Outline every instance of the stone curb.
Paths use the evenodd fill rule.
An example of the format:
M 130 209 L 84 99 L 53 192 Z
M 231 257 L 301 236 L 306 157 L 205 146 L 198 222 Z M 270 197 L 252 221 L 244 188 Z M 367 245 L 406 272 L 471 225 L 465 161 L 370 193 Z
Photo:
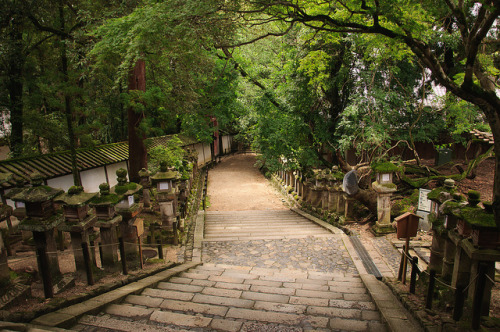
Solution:
M 307 213 L 297 208 L 291 208 L 290 210 L 306 218 L 324 228 L 328 230 L 334 234 L 345 234 L 342 230 L 335 226 L 331 225 L 326 222 Z
M 193 242 L 193 249 L 192 262 L 201 263 L 202 261 L 202 244 L 204 237 L 204 229 L 205 215 L 205 211 L 199 210 L 197 215 L 195 218 L 195 228 Z
M 400 331 L 411 332 L 424 331 L 419 323 L 397 298 L 386 284 L 376 279 L 375 276 L 368 274 L 361 274 L 360 276 L 362 280 L 369 292 L 377 307 L 381 313 L 388 326 L 391 331 Z
M 180 265 L 126 285 L 106 293 L 77 304 L 41 316 L 31 321 L 31 324 L 43 326 L 54 327 L 68 328 L 77 323 L 77 320 L 84 315 L 97 313 L 102 310 L 105 306 L 112 303 L 116 303 L 122 300 L 127 296 L 133 294 L 138 294 L 148 287 L 155 287 L 159 282 L 164 281 L 178 274 L 194 267 L 200 264 L 199 262 L 191 262 Z

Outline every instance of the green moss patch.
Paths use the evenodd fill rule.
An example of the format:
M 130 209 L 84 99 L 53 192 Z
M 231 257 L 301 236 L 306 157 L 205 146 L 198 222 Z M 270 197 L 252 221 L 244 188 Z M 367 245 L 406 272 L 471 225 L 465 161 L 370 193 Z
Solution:
M 371 166 L 373 171 L 377 173 L 392 173 L 399 172 L 400 170 L 400 168 L 392 163 L 388 162 L 381 162 L 379 163 L 373 163 Z

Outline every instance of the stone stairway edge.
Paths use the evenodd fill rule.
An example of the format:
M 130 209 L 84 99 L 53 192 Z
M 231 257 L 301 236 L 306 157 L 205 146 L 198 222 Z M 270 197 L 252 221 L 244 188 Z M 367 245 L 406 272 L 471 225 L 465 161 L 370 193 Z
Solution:
M 36 318 L 29 323 L 34 325 L 50 327 L 69 328 L 77 323 L 79 318 L 87 314 L 94 314 L 100 311 L 108 304 L 119 302 L 129 295 L 134 294 L 138 294 L 147 287 L 154 287 L 159 283 L 188 270 L 201 264 L 201 262 L 188 262 L 157 273 L 126 285 L 106 293 L 97 296 L 77 304 L 72 305 L 46 314 Z

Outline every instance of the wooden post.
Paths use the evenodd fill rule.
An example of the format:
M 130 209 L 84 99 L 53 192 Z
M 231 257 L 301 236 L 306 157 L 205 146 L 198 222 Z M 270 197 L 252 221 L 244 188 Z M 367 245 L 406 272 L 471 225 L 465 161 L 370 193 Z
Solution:
M 472 327 L 475 331 L 480 328 L 481 306 L 484 294 L 484 290 L 486 285 L 486 265 L 483 263 L 479 263 L 477 280 L 476 283 L 475 295 L 473 299 Z
M 412 258 L 412 266 L 410 284 L 410 292 L 411 294 L 415 294 L 416 282 L 416 278 L 418 270 L 418 256 L 417 258 L 416 256 Z
M 94 279 L 92 271 L 92 264 L 90 255 L 89 251 L 89 247 L 87 243 L 82 241 L 81 245 L 83 253 L 84 262 L 86 271 L 87 278 L 87 282 L 89 286 L 94 285 Z
M 462 316 L 464 303 L 465 299 L 464 291 L 464 287 L 462 286 L 457 285 L 455 292 L 455 300 L 453 314 L 453 319 L 456 321 L 460 320 L 461 316 Z
M 51 274 L 51 270 L 49 265 L 49 261 L 46 252 L 44 248 L 37 248 L 37 256 L 38 254 L 41 269 L 40 273 L 42 277 L 45 298 L 51 298 L 54 296 L 53 289 L 53 283 Z
M 404 261 L 405 257 L 406 245 L 403 245 L 401 257 L 399 270 L 398 273 L 398 280 L 402 281 L 403 269 Z
M 137 238 L 139 246 L 139 254 L 140 266 L 142 270 L 143 268 L 143 258 L 142 247 L 141 238 L 140 234 Z
M 426 308 L 428 309 L 432 309 L 432 303 L 434 291 L 435 283 L 436 270 L 430 270 L 430 274 L 428 287 L 426 301 Z
M 406 244 L 404 253 L 403 270 L 402 283 L 405 284 L 406 284 L 407 265 L 408 261 L 409 249 L 409 242 L 410 240 L 408 236 L 406 239 Z
M 178 231 L 177 233 L 178 222 L 176 221 L 174 222 L 173 223 L 173 231 L 174 243 L 172 244 L 177 245 L 179 244 Z
M 122 237 L 120 237 L 119 240 L 119 244 L 120 256 L 122 265 L 123 273 L 124 275 L 128 275 L 128 271 L 125 254 L 125 248 L 124 241 Z

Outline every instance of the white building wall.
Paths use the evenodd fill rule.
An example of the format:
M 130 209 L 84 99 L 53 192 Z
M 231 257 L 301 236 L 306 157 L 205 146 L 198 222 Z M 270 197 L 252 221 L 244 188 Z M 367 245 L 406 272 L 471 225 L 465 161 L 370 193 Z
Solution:
M 110 187 L 111 187 L 117 184 L 117 179 L 116 172 L 118 169 L 123 168 L 127 170 L 128 172 L 127 162 L 122 162 L 118 163 L 112 164 L 106 166 L 108 177 Z
M 80 176 L 82 184 L 84 191 L 90 193 L 99 192 L 99 184 L 107 182 L 106 177 L 105 169 L 106 168 L 102 167 L 97 168 L 80 172 Z
M 73 176 L 72 174 L 68 174 L 63 176 L 47 180 L 47 185 L 54 188 L 58 188 L 63 190 L 66 191 L 72 186 L 74 185 Z

